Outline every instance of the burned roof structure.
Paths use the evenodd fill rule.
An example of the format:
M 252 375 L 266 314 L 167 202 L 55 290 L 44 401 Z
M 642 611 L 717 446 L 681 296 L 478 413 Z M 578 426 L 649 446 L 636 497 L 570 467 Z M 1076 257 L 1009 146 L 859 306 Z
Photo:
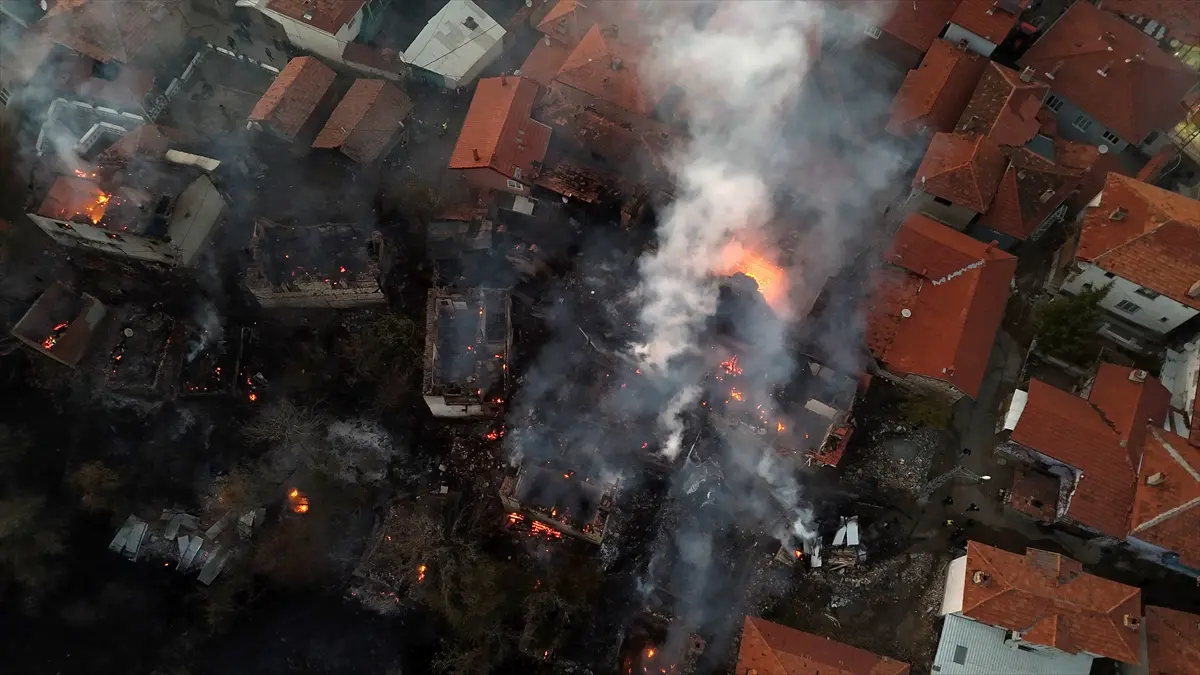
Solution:
M 184 335 L 186 331 L 185 323 L 153 307 L 123 306 L 117 309 L 102 331 L 102 347 L 91 359 L 90 369 L 98 394 L 125 397 L 142 397 L 156 402 L 174 397 L 185 354 Z
M 510 512 L 508 516 L 509 526 L 523 527 L 526 515 L 539 523 L 550 527 L 555 532 L 550 532 L 531 524 L 529 532 L 556 538 L 562 533 L 597 544 L 602 542 L 609 517 L 614 507 L 614 499 L 618 485 L 615 480 L 603 482 L 581 477 L 572 470 L 525 462 L 514 475 L 505 478 L 500 489 L 501 501 Z
M 284 226 L 259 217 L 250 246 L 253 260 L 244 275 L 244 284 L 262 307 L 321 307 L 340 308 L 382 304 L 387 301 L 381 287 L 380 253 L 383 245 L 382 234 L 353 224 L 336 224 Z
M 76 294 L 60 282 L 55 282 L 40 296 L 12 329 L 11 334 L 26 346 L 67 366 L 75 367 L 83 358 L 107 313 L 107 309 L 94 297 L 86 293 Z
M 431 412 L 438 417 L 491 417 L 501 412 L 510 384 L 508 361 L 512 341 L 511 291 L 504 289 L 479 289 L 459 290 L 434 288 L 428 292 L 426 314 L 426 336 L 422 393 Z

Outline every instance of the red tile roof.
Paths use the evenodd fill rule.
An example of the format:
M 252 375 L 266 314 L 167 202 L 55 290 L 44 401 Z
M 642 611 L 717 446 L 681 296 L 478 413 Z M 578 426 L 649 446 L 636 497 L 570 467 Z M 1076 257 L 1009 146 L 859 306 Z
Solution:
M 560 42 L 552 40 L 539 39 L 523 63 L 518 74 L 534 81 L 543 86 L 547 86 L 553 80 L 572 51 L 569 47 Z
M 1100 204 L 1085 211 L 1076 257 L 1195 309 L 1200 309 L 1200 298 L 1190 297 L 1189 290 L 1200 278 L 1200 202 L 1111 172 L 1105 182 Z
M 867 328 L 866 342 L 874 355 L 890 373 L 919 375 L 950 383 L 968 396 L 977 397 L 1009 296 L 1009 286 L 1016 269 L 1016 257 L 915 213 L 907 218 L 883 259 L 900 269 L 882 270 Z
M 935 40 L 918 68 L 909 71 L 893 103 L 887 132 L 903 137 L 913 134 L 923 127 L 933 132 L 951 132 L 965 108 L 988 62 L 985 58 L 973 52 L 961 49 L 944 40 Z
M 880 14 L 888 18 L 879 26 L 881 30 L 916 48 L 922 52 L 926 51 L 941 33 L 949 19 L 953 15 L 961 0 L 872 0 L 868 3 L 861 0 L 852 0 L 847 4 L 851 11 L 864 7 L 864 13 Z
M 1105 152 L 1101 152 L 1098 146 L 1075 142 L 1060 138 L 1054 138 L 1054 157 L 1057 164 L 1083 172 L 1076 193 L 1068 199 L 1067 203 L 1070 210 L 1076 212 L 1082 209 L 1102 190 L 1108 174 L 1114 172 L 1124 176 L 1128 173 L 1117 155 L 1105 148 Z
M 1037 136 L 1042 122 L 1036 117 L 1042 106 L 1042 101 L 1048 89 L 1046 85 L 1038 82 L 1024 82 L 1018 72 L 990 61 L 959 121 L 957 131 L 986 134 L 995 145 L 1021 147 Z
M 515 176 L 514 169 L 521 169 L 524 181 L 531 181 L 534 171 L 533 162 L 543 162 L 549 141 L 550 133 L 549 128 L 529 118 L 539 89 L 537 82 L 521 77 L 501 77 L 480 79 L 449 163 L 450 169 L 491 168 L 508 177 Z
M 996 0 L 963 0 L 950 19 L 951 22 L 992 43 L 999 45 L 1015 27 L 1024 8 L 1029 5 L 1029 0 L 1018 0 L 1019 9 L 1015 14 L 1005 11 Z
M 1131 380 L 1132 369 L 1102 363 L 1087 400 L 1035 379 L 1029 383 L 1027 401 L 1011 436 L 1012 441 L 1079 470 L 1080 478 L 1068 505 L 1067 516 L 1077 522 L 1114 537 L 1123 538 L 1128 534 L 1138 464 L 1141 460 L 1148 420 L 1161 423 L 1169 405 L 1169 394 L 1157 379 L 1148 376 L 1144 383 Z
M 1084 652 L 1133 664 L 1140 663 L 1140 635 L 1141 597 L 1139 589 L 1084 573 L 1079 562 L 1054 553 L 1031 548 L 1022 556 L 971 541 L 967 548 L 962 615 L 983 623 L 1020 632 L 1023 641 L 1053 647 L 1072 654 Z M 1133 625 L 1126 625 L 1127 616 Z
M 151 124 L 144 124 L 124 135 L 101 153 L 96 159 L 96 163 L 122 162 L 139 156 L 156 159 L 162 159 L 170 148 L 173 139 L 177 139 L 180 133 L 175 130 Z
M 1137 484 L 1130 523 L 1130 536 L 1178 554 L 1180 563 L 1195 569 L 1200 569 L 1200 450 L 1190 444 L 1187 439 L 1167 431 L 1152 427 L 1144 444 L 1141 469 Z M 1156 485 L 1147 485 L 1147 478 L 1162 473 L 1162 482 Z
M 45 217 L 70 221 L 73 216 L 87 214 L 103 215 L 103 208 L 96 209 L 106 194 L 101 188 L 90 180 L 74 176 L 58 176 L 38 210 L 37 214 Z
M 1027 149 L 1018 148 L 1007 151 L 1010 162 L 1000 182 L 992 203 L 980 219 L 980 223 L 994 230 L 1022 240 L 1027 239 L 1042 221 L 1063 203 L 1082 178 L 1083 172 L 1056 164 Z
M 629 42 L 621 42 L 611 33 L 597 25 L 588 31 L 564 62 L 555 78 L 558 82 L 572 87 L 631 112 L 649 116 L 657 103 L 657 98 L 650 93 L 639 72 L 638 63 L 642 50 Z
M 568 45 L 575 45 L 585 33 L 591 28 L 596 21 L 586 4 L 577 0 L 559 0 L 545 15 L 536 27 L 538 31 Z
M 1192 614 L 1166 608 L 1146 606 L 1144 624 L 1147 637 L 1147 657 L 1148 675 L 1200 675 L 1200 615 Z
M 270 0 L 267 4 L 267 8 L 289 17 L 302 24 L 308 25 L 327 33 L 335 34 L 345 25 L 350 22 L 367 1 L 363 0 Z
M 1138 144 L 1152 131 L 1171 128 L 1185 117 L 1185 110 L 1180 104 L 1181 99 L 1199 81 L 1200 77 L 1172 55 L 1159 49 L 1153 39 L 1134 26 L 1085 2 L 1075 2 L 1021 59 L 1021 65 L 1035 68 L 1039 77 L 1046 79 L 1054 93 L 1070 101 L 1126 141 Z M 1108 76 L 1102 76 L 1098 71 L 1106 70 Z
M 147 51 L 157 43 L 151 36 L 156 25 L 166 20 L 171 13 L 177 11 L 182 0 L 59 0 L 52 3 L 49 10 L 39 23 L 44 33 L 54 41 L 75 51 L 100 61 L 115 60 L 126 64 Z
M 1200 14 L 1194 2 L 1179 0 L 1104 0 L 1099 6 L 1104 10 L 1130 16 L 1140 16 L 1157 22 L 1167 27 L 1169 32 L 1168 37 L 1177 38 L 1186 43 L 1194 45 L 1200 43 Z
M 800 631 L 755 617 L 747 616 L 744 622 L 737 665 L 735 672 L 740 675 L 750 672 L 756 675 L 907 675 L 910 671 L 910 665 L 822 637 Z
M 402 126 L 402 122 L 412 109 L 412 103 L 404 92 L 386 81 L 377 79 L 358 79 L 346 93 L 313 143 L 314 148 L 340 149 L 345 155 L 362 164 L 368 164 L 376 160 Z
M 912 184 L 916 188 L 981 213 L 987 209 L 1008 163 L 1002 151 L 981 134 L 938 133 L 932 139 Z
M 280 133 L 290 137 L 297 136 L 335 81 L 335 72 L 314 57 L 305 56 L 292 59 L 281 71 L 250 113 L 249 120 L 264 122 Z

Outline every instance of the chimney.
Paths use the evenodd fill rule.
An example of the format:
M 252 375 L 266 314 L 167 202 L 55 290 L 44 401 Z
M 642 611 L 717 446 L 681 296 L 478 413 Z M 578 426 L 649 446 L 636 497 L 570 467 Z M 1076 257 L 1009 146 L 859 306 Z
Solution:
M 987 585 L 990 580 L 990 575 L 989 575 L 982 571 L 975 571 L 972 576 L 972 580 L 974 584 L 981 585 Z
M 1118 207 L 1111 212 L 1109 217 L 1110 221 L 1122 221 L 1126 219 L 1128 212 L 1124 207 Z
M 1057 73 L 1063 64 L 1063 61 L 1059 60 L 1055 64 L 1051 69 L 1045 73 L 1047 79 L 1054 80 Z
M 1103 77 L 1107 77 L 1111 68 L 1113 64 L 1112 59 L 1105 64 L 1103 68 L 1096 70 L 1098 74 Z
M 1144 383 L 1149 374 L 1148 371 L 1140 369 L 1132 369 L 1127 379 L 1133 382 L 1140 383 Z
M 472 151 L 473 155 L 473 159 L 477 162 L 481 160 L 481 158 L 478 149 L 473 149 Z
M 1123 623 L 1125 627 L 1130 629 L 1136 631 L 1140 628 L 1140 619 L 1134 616 L 1126 614 L 1123 618 Z
M 1145 480 L 1145 484 L 1149 486 L 1154 486 L 1161 485 L 1165 478 L 1165 474 L 1162 472 L 1158 472 L 1148 476 Z
M 501 82 L 502 86 L 507 86 L 507 82 L 506 73 L 502 72 L 500 75 Z
M 1030 83 L 1034 80 L 1035 70 L 1031 67 L 1027 67 L 1022 70 L 1020 77 L 1021 81 L 1028 83 Z

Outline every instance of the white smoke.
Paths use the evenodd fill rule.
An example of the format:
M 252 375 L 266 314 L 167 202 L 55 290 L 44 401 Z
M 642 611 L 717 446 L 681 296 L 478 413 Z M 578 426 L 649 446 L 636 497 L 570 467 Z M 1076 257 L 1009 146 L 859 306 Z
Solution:
M 189 344 L 186 358 L 189 363 L 210 347 L 220 343 L 224 338 L 224 330 L 222 316 L 214 303 L 207 298 L 201 298 L 194 308 L 192 318 L 198 333 Z

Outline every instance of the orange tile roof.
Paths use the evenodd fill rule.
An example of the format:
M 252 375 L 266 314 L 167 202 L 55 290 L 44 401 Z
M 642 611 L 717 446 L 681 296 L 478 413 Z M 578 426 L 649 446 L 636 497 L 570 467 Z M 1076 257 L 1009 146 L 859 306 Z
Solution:
M 267 123 L 275 130 L 289 137 L 295 137 L 304 126 L 332 85 L 336 77 L 334 71 L 312 56 L 292 58 L 280 72 L 250 113 L 249 120 Z
M 97 60 L 106 62 L 112 60 L 128 63 L 156 44 L 150 37 L 155 26 L 166 19 L 168 15 L 177 10 L 182 0 L 59 0 L 52 3 L 48 12 L 39 22 L 43 32 L 54 41 L 68 48 Z
M 36 214 L 46 217 L 70 221 L 74 215 L 93 213 L 96 206 L 105 194 L 99 186 L 90 180 L 74 176 L 59 176 L 51 187 Z
M 1190 444 L 1187 439 L 1167 431 L 1151 427 L 1148 438 L 1145 442 L 1130 522 L 1130 536 L 1178 554 L 1180 563 L 1195 569 L 1200 569 L 1200 450 Z M 1162 483 L 1148 486 L 1147 478 L 1162 473 Z
M 376 160 L 387 147 L 389 142 L 402 127 L 402 122 L 412 109 L 412 103 L 405 93 L 385 80 L 375 79 L 357 79 L 339 103 L 311 146 L 315 148 L 340 149 L 346 155 L 359 163 L 368 164 Z
M 1030 0 L 1018 0 L 1019 10 L 1014 14 L 1005 11 L 996 0 L 963 0 L 950 19 L 951 22 L 997 45 L 1001 44 L 1018 22 L 1020 15 L 1028 5 Z
M 551 134 L 548 128 L 529 118 L 539 89 L 537 82 L 521 77 L 499 77 L 480 79 L 449 163 L 450 169 L 491 168 L 506 176 L 513 177 L 515 167 L 531 180 L 534 172 L 533 162 L 543 162 Z
M 1130 16 L 1140 16 L 1157 22 L 1167 27 L 1169 32 L 1168 37 L 1177 38 L 1188 44 L 1200 44 L 1200 13 L 1194 3 L 1178 0 L 1104 0 L 1099 6 L 1104 10 Z
M 1189 297 L 1189 290 L 1200 278 L 1200 202 L 1111 172 L 1105 182 L 1100 204 L 1085 211 L 1076 257 L 1195 309 L 1200 309 L 1200 298 Z M 1123 218 L 1113 220 L 1114 213 L 1123 213 Z
M 744 621 L 737 665 L 735 672 L 740 675 L 750 672 L 756 675 L 907 675 L 910 671 L 910 665 L 822 637 L 797 630 L 758 618 L 747 616 Z
M 913 187 L 981 213 L 986 210 L 996 190 L 1007 164 L 1006 158 L 998 147 L 981 134 L 939 133 L 934 136 L 912 183 Z
M 1036 136 L 1042 123 L 1037 116 L 1048 88 L 1045 84 L 1037 82 L 1023 82 L 1018 72 L 990 61 L 959 121 L 957 130 L 986 134 L 995 145 L 1020 147 L 1026 144 Z
M 1098 146 L 1075 142 L 1060 138 L 1054 138 L 1054 161 L 1061 166 L 1072 168 L 1083 173 L 1076 193 L 1066 201 L 1070 210 L 1077 212 L 1082 209 L 1102 190 L 1108 174 L 1114 172 L 1124 176 L 1128 174 L 1117 154 L 1109 151 L 1101 152 Z
M 1103 362 L 1100 367 L 1089 397 L 1085 399 L 1035 379 L 1029 383 L 1027 401 L 1011 437 L 1012 441 L 1079 470 L 1081 474 L 1066 514 L 1072 520 L 1114 537 L 1123 538 L 1128 534 L 1137 470 L 1145 440 L 1147 421 L 1163 422 L 1169 402 L 1169 394 L 1157 379 L 1148 376 L 1143 384 L 1130 380 L 1131 369 Z
M 888 17 L 879 29 L 922 51 L 926 51 L 940 34 L 962 0 L 851 0 L 845 4 L 852 12 L 860 8 L 869 13 Z
M 628 42 L 623 42 L 597 25 L 590 29 L 564 62 L 555 78 L 559 82 L 640 115 L 651 115 L 658 99 L 650 93 L 639 72 L 638 61 L 641 56 L 641 49 Z
M 971 398 L 978 395 L 1009 296 L 1009 288 L 1018 260 L 1009 253 L 979 241 L 916 213 L 907 217 L 883 260 L 899 268 L 881 271 L 865 338 L 873 355 L 892 373 L 919 375 L 950 383 Z
M 1140 663 L 1140 637 L 1141 595 L 1139 589 L 1085 573 L 1079 562 L 1051 552 L 1029 548 L 1023 556 L 971 541 L 967 548 L 962 615 L 983 623 L 1020 632 L 1023 641 L 1053 647 L 1072 654 L 1084 652 L 1133 664 Z M 1126 626 L 1126 617 L 1134 623 Z
M 557 40 L 569 45 L 575 45 L 595 22 L 595 18 L 584 3 L 577 0 L 559 0 L 546 14 L 536 26 L 538 31 Z
M 1000 182 L 990 206 L 980 219 L 980 223 L 996 231 L 1024 240 L 1030 236 L 1041 222 L 1063 203 L 1082 178 L 1082 172 L 1068 167 L 1062 167 L 1023 147 L 1007 151 L 1010 162 Z
M 1153 39 L 1134 26 L 1085 2 L 1077 2 L 1022 56 L 1021 65 L 1035 68 L 1038 75 L 1050 84 L 1052 91 L 1070 101 L 1126 141 L 1138 144 L 1152 131 L 1171 128 L 1185 117 L 1185 110 L 1180 104 L 1181 99 L 1199 81 L 1200 77 L 1172 55 L 1159 49 Z M 1098 72 L 1107 68 L 1107 77 Z
M 571 48 L 558 41 L 543 39 L 539 39 L 523 63 L 518 74 L 534 81 L 543 86 L 547 86 L 559 71 L 571 52 Z
M 1147 657 L 1148 675 L 1200 675 L 1200 615 L 1192 614 L 1160 607 L 1146 606 L 1144 624 L 1147 637 Z
M 945 40 L 935 40 L 917 69 L 909 71 L 892 105 L 891 116 L 886 128 L 889 133 L 903 137 L 913 134 L 921 127 L 937 132 L 951 131 L 967 105 L 988 61 L 976 53 L 958 48 Z
M 345 25 L 350 22 L 365 4 L 367 0 L 269 0 L 267 8 L 289 17 L 302 24 L 308 25 L 327 33 L 335 34 Z M 312 18 L 305 18 L 306 14 Z

